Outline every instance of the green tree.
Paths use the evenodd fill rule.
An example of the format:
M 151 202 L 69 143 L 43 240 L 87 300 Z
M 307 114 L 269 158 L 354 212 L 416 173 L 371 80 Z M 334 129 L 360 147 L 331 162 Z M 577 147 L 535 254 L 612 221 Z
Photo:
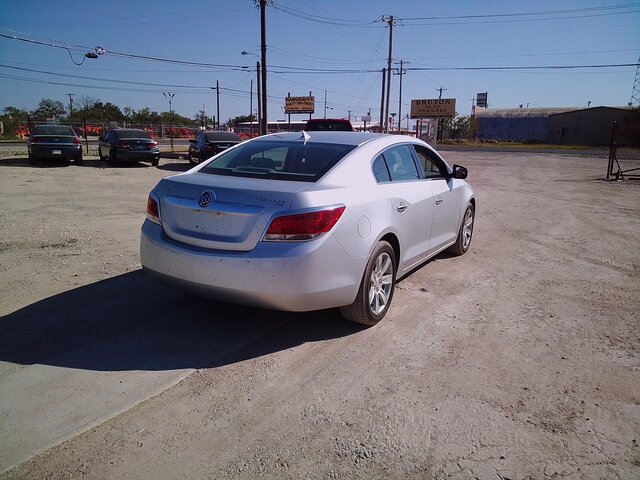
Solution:
M 201 126 L 205 127 L 208 121 L 208 118 L 204 110 L 200 110 L 194 115 L 194 119 L 197 124 Z
M 17 122 L 27 120 L 28 111 L 26 110 L 11 106 L 6 106 L 3 110 L 3 115 L 0 115 L 4 121 L 13 121 Z
M 60 117 L 64 115 L 66 111 L 63 102 L 49 99 L 42 98 L 37 107 L 32 113 L 35 117 L 42 119 L 49 118 L 55 118 Z

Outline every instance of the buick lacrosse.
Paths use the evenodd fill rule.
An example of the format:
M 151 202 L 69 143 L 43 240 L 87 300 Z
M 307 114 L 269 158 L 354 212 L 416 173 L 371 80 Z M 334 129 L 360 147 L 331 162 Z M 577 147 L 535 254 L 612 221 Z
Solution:
M 366 133 L 316 131 L 272 134 L 238 144 L 182 174 L 162 179 L 149 194 L 146 219 L 142 227 L 140 253 L 144 271 L 196 294 L 227 302 L 288 311 L 306 311 L 338 307 L 346 319 L 370 326 L 384 318 L 392 302 L 396 280 L 445 249 L 459 255 L 468 251 L 472 237 L 476 203 L 471 186 L 465 181 L 467 170 L 459 165 L 450 166 L 431 146 L 413 137 Z

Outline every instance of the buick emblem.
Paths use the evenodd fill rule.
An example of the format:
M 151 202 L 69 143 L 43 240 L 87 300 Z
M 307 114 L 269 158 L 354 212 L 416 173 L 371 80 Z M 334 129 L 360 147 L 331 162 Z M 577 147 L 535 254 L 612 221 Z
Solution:
M 199 198 L 198 202 L 199 206 L 204 208 L 210 205 L 212 201 L 215 197 L 214 193 L 211 191 L 207 190 L 207 191 L 202 192 Z

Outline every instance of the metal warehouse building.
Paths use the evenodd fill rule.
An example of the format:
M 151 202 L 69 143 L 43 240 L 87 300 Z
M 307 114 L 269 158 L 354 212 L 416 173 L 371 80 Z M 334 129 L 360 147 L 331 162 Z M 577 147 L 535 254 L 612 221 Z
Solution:
M 612 127 L 614 122 L 622 123 L 629 120 L 630 109 L 623 107 L 611 107 L 597 106 L 599 107 L 588 108 L 560 113 L 551 114 L 549 118 L 549 143 L 558 144 L 581 145 L 608 145 L 611 140 Z M 619 145 L 631 145 L 633 139 L 624 136 L 618 139 Z
M 508 141 L 530 141 L 546 143 L 549 139 L 549 115 L 567 112 L 573 110 L 568 108 L 529 108 L 507 109 L 490 109 L 476 108 L 476 137 L 489 140 Z

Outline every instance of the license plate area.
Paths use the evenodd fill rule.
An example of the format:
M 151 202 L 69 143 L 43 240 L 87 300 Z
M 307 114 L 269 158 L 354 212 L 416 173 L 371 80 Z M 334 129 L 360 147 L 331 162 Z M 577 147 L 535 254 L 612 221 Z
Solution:
M 52 153 L 54 155 L 61 155 L 62 153 L 62 151 L 60 150 L 53 150 Z

